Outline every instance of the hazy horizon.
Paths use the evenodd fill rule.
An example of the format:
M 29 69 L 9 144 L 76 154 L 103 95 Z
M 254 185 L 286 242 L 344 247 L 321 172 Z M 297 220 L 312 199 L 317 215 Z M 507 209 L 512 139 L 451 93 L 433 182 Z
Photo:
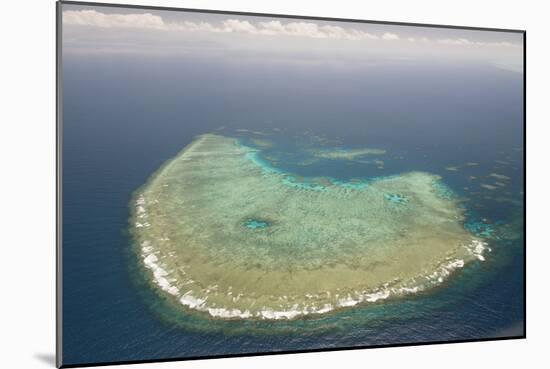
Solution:
M 406 65 L 429 63 L 453 63 L 482 64 L 519 72 L 523 71 L 523 34 L 516 32 L 491 31 L 353 22 L 331 21 L 260 16 L 246 16 L 189 12 L 74 5 L 63 5 L 63 53 L 98 54 L 110 55 L 117 54 L 148 55 L 195 58 L 205 58 L 249 63 L 320 64 L 365 66 L 383 63 L 396 63 Z

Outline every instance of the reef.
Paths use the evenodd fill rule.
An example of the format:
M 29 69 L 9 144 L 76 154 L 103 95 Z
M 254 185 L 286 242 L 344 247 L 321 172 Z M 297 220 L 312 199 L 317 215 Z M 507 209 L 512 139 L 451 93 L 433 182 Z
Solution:
M 316 150 L 312 151 L 313 156 L 319 158 L 336 160 L 339 159 L 353 160 L 359 157 L 370 155 L 382 155 L 386 153 L 386 150 L 382 149 L 368 148 L 360 148 L 358 149 L 344 149 L 322 150 Z
M 136 193 L 131 205 L 133 212 L 130 226 L 140 259 L 153 286 L 184 309 L 199 311 L 211 317 L 233 319 L 293 319 L 414 293 L 439 285 L 456 270 L 473 260 L 482 260 L 487 244 L 464 227 L 464 211 L 438 176 L 423 172 L 412 172 L 360 181 L 348 182 L 325 178 L 302 178 L 280 170 L 261 160 L 258 150 L 244 145 L 236 139 L 219 135 L 207 134 L 198 137 L 175 157 L 163 165 Z

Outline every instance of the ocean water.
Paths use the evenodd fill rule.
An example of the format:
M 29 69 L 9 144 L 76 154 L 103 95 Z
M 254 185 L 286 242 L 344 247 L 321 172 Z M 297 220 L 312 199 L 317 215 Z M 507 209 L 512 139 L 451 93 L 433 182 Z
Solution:
M 164 57 L 92 56 L 65 55 L 63 62 L 63 207 L 63 364 L 71 364 L 160 359 L 262 352 L 490 338 L 522 335 L 524 318 L 523 189 L 522 75 L 490 66 L 449 64 L 417 65 L 386 64 L 362 69 L 277 64 L 252 67 L 206 60 L 198 64 Z M 128 229 L 132 194 L 147 181 L 151 174 L 198 135 L 214 131 L 236 137 L 255 145 L 251 138 L 270 139 L 275 145 L 262 149 L 261 158 L 298 177 L 328 176 L 342 181 L 397 174 L 413 170 L 438 174 L 466 209 L 468 230 L 488 239 L 492 250 L 483 261 L 470 263 L 441 286 L 416 295 L 367 306 L 358 306 L 313 319 L 255 323 L 236 321 L 212 321 L 200 315 L 173 310 L 151 289 L 139 268 Z M 386 150 L 382 165 L 354 161 L 326 160 L 309 163 L 302 149 L 310 147 L 337 147 L 346 150 L 369 147 Z M 250 227 L 261 226 L 261 221 L 251 219 Z M 270 134 L 263 135 L 239 131 L 244 129 Z

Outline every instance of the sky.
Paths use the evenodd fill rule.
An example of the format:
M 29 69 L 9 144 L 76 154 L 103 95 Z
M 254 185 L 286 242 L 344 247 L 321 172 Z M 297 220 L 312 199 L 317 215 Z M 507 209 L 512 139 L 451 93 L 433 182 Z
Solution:
M 363 65 L 382 63 L 423 63 L 430 62 L 487 64 L 502 69 L 519 72 L 523 69 L 523 34 L 515 32 L 502 32 L 350 22 L 328 21 L 275 17 L 242 16 L 230 14 L 214 14 L 178 11 L 168 11 L 64 4 L 62 10 L 63 54 L 119 54 L 152 55 L 193 58 L 224 59 L 246 63 L 329 63 Z

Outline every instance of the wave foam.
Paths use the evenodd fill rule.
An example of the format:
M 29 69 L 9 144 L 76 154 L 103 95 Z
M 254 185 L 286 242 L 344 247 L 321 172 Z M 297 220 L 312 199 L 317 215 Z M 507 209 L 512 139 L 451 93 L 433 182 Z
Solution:
M 461 259 L 451 260 L 443 264 L 434 272 L 424 277 L 426 282 L 414 285 L 405 285 L 389 288 L 383 288 L 373 291 L 358 293 L 354 296 L 348 295 L 337 300 L 336 304 L 325 304 L 321 307 L 309 306 L 301 308 L 297 303 L 287 310 L 276 310 L 265 307 L 254 314 L 248 310 L 232 309 L 220 307 L 211 307 L 207 305 L 208 296 L 201 298 L 195 296 L 191 290 L 181 296 L 178 288 L 170 284 L 167 278 L 168 274 L 159 264 L 157 256 L 152 253 L 153 249 L 149 241 L 143 241 L 142 246 L 144 264 L 153 272 L 155 282 L 165 291 L 177 297 L 180 303 L 189 308 L 208 313 L 211 317 L 228 319 L 235 318 L 245 319 L 254 317 L 266 320 L 275 320 L 290 319 L 311 314 L 324 314 L 339 308 L 351 307 L 361 303 L 372 303 L 395 296 L 414 294 L 441 283 L 456 270 L 465 266 L 465 261 Z M 480 260 L 484 260 L 482 255 L 485 250 L 490 250 L 485 242 L 475 240 L 468 246 L 474 256 Z
M 480 240 L 473 240 L 471 244 L 467 247 L 471 254 L 481 261 L 484 261 L 485 259 L 484 255 L 483 255 L 485 251 L 490 251 L 492 250 L 488 247 L 488 243 Z
M 228 319 L 235 318 L 245 319 L 254 317 L 260 319 L 271 320 L 292 319 L 311 314 L 324 314 L 339 308 L 351 307 L 361 303 L 373 303 L 393 297 L 414 294 L 439 284 L 446 280 L 455 270 L 465 267 L 466 261 L 462 259 L 448 259 L 431 273 L 397 285 L 399 281 L 395 278 L 391 283 L 394 287 L 389 287 L 390 282 L 379 288 L 368 291 L 357 292 L 339 298 L 336 294 L 334 303 L 326 303 L 321 306 L 309 305 L 305 302 L 301 304 L 294 304 L 287 309 L 276 310 L 272 308 L 264 307 L 256 312 L 242 309 L 208 306 L 208 294 L 212 292 L 216 293 L 218 285 L 211 285 L 203 291 L 205 296 L 199 297 L 191 290 L 182 295 L 178 287 L 172 284 L 176 279 L 170 277 L 169 271 L 165 270 L 156 253 L 151 241 L 146 240 L 141 243 L 141 254 L 145 267 L 152 272 L 154 282 L 164 291 L 178 299 L 179 303 L 189 308 L 208 313 L 211 317 Z M 470 244 L 464 246 L 473 258 L 481 261 L 485 260 L 484 252 L 491 251 L 486 242 L 478 239 L 473 239 Z M 146 200 L 141 194 L 136 201 L 136 215 L 146 215 Z M 135 222 L 136 227 L 148 227 L 149 223 L 143 223 Z M 179 284 L 181 286 L 194 283 L 190 278 Z M 309 301 L 314 300 L 315 296 L 308 293 L 304 298 Z M 234 302 L 241 299 L 242 293 L 232 298 Z M 170 239 L 162 237 L 159 242 L 165 242 Z M 288 301 L 287 295 L 281 300 Z M 327 295 L 330 297 L 330 291 Z
M 153 272 L 154 280 L 161 289 L 172 295 L 177 296 L 179 295 L 179 289 L 171 284 L 167 278 L 168 274 L 159 264 L 157 256 L 152 253 L 153 249 L 149 241 L 145 241 L 141 243 L 142 249 L 143 261 L 145 266 Z

